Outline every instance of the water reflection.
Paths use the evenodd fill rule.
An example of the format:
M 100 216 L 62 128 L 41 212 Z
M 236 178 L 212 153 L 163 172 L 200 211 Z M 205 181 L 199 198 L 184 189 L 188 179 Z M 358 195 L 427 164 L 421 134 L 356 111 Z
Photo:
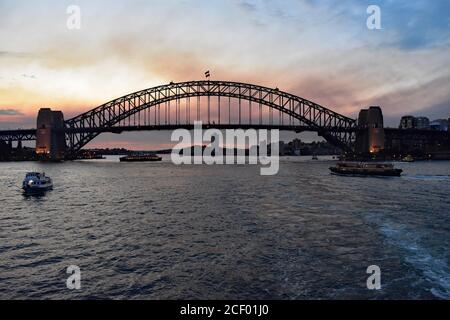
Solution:
M 22 190 L 22 194 L 25 199 L 41 199 L 47 196 L 47 193 L 51 192 L 53 190 L 26 190 L 28 191 Z

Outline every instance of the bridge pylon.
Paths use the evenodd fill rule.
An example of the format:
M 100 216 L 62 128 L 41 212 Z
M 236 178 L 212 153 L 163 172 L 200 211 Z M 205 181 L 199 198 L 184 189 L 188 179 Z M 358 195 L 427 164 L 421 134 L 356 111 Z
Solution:
M 66 143 L 64 130 L 65 126 L 63 113 L 60 111 L 53 111 L 49 108 L 43 108 L 39 110 L 37 120 L 36 143 L 36 154 L 43 159 L 52 160 L 60 160 L 64 159 L 66 148 Z
M 357 154 L 364 156 L 376 155 L 384 152 L 385 148 L 385 138 L 384 123 L 382 111 L 379 106 L 373 106 L 366 109 L 362 109 L 359 114 L 358 121 L 358 129 L 356 136 L 355 150 Z

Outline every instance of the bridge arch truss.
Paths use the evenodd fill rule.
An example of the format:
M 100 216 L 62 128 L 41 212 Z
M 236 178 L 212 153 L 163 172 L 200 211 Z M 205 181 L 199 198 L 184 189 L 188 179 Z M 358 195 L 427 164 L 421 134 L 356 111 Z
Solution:
M 227 119 L 221 118 L 221 107 L 226 109 L 226 105 L 221 105 L 221 98 L 228 98 L 228 125 L 231 120 L 231 99 L 235 99 L 239 106 L 236 126 L 257 126 L 262 124 L 262 106 L 268 107 L 269 113 L 269 124 L 273 124 L 274 118 L 272 112 L 279 112 L 278 127 L 292 127 L 293 120 L 303 127 L 310 131 L 314 131 L 334 145 L 339 147 L 346 151 L 352 151 L 355 139 L 356 120 L 344 116 L 306 99 L 276 89 L 245 83 L 222 81 L 191 81 L 179 83 L 172 83 L 143 90 L 115 99 L 98 107 L 66 121 L 66 127 L 65 132 L 69 156 L 74 155 L 88 143 L 102 132 L 114 132 L 120 131 L 120 127 L 130 124 L 130 119 L 138 117 L 138 123 L 142 124 L 141 115 L 143 114 L 145 124 L 150 121 L 150 110 L 155 111 L 152 125 L 156 128 L 166 126 L 174 121 L 174 127 L 187 125 L 196 120 L 200 120 L 200 113 L 205 111 L 199 106 L 201 97 L 207 97 L 207 119 L 205 125 L 212 126 L 227 123 Z M 242 101 L 247 101 L 249 116 L 246 124 L 242 116 Z M 175 119 L 171 118 L 170 102 L 175 102 Z M 185 116 L 181 114 L 180 103 L 181 99 L 185 99 Z M 218 115 L 218 124 L 211 120 L 211 114 Z M 259 119 L 252 121 L 252 107 L 254 114 L 259 115 Z M 216 104 L 211 103 L 212 97 L 219 97 Z M 288 120 L 284 123 L 285 116 Z M 193 97 L 195 101 L 191 103 Z

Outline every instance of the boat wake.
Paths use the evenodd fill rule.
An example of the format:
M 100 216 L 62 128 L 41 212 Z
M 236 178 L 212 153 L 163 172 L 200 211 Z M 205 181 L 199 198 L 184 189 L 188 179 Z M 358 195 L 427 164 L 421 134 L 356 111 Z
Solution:
M 445 258 L 446 257 L 438 257 L 421 244 L 421 237 L 416 233 L 404 227 L 395 227 L 386 222 L 381 225 L 381 232 L 395 245 L 399 247 L 406 252 L 406 262 L 422 272 L 423 275 L 433 286 L 430 291 L 435 297 L 442 299 L 450 299 L 450 268 Z
M 404 174 L 402 177 L 405 179 L 413 180 L 432 181 L 450 181 L 450 175 L 412 175 Z

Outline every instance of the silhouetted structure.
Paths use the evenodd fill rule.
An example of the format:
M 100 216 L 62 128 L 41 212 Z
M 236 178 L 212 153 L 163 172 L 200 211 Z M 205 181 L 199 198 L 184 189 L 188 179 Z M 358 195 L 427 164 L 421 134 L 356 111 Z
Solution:
M 64 159 L 66 148 L 65 134 L 64 132 L 65 126 L 63 114 L 61 111 L 53 111 L 47 107 L 39 110 L 37 121 L 36 144 L 36 153 L 43 158 L 54 160 L 59 160 Z
M 0 161 L 2 161 L 9 160 L 11 153 L 11 148 L 10 144 L 5 141 L 0 140 Z
M 416 121 L 415 117 L 411 116 L 403 116 L 401 119 L 399 127 L 401 129 L 411 129 L 415 128 L 415 121 Z
M 48 109 L 41 109 L 38 116 L 37 129 L 13 130 L 0 131 L 0 141 L 28 141 L 37 140 L 36 152 L 42 156 L 52 159 L 76 159 L 81 149 L 96 137 L 105 132 L 120 134 L 129 131 L 142 131 L 186 129 L 190 130 L 194 129 L 194 121 L 202 121 L 204 128 L 229 129 L 276 129 L 296 132 L 313 131 L 333 145 L 348 154 L 355 154 L 363 158 L 382 157 L 396 150 L 400 152 L 422 146 L 428 141 L 436 141 L 439 148 L 445 148 L 449 133 L 441 129 L 448 129 L 448 120 L 443 120 L 436 124 L 438 130 L 419 130 L 414 127 L 428 127 L 428 119 L 410 117 L 401 120 L 405 129 L 390 129 L 387 138 L 380 106 L 361 110 L 358 120 L 351 119 L 303 98 L 275 89 L 256 85 L 236 82 L 207 80 L 172 83 L 147 89 L 118 98 L 66 121 L 61 112 Z M 200 108 L 201 101 L 208 104 Z M 298 151 L 298 147 L 294 146 L 294 150 Z
M 415 127 L 416 129 L 425 130 L 430 128 L 430 122 L 429 118 L 425 117 L 416 117 L 415 120 Z
M 383 116 L 381 108 L 377 106 L 373 106 L 368 109 L 364 109 L 360 111 L 358 119 L 358 127 L 359 131 L 356 137 L 356 145 L 355 149 L 357 154 L 364 155 L 375 154 L 382 153 L 385 148 L 385 140 L 384 123 Z
M 450 132 L 448 131 L 409 129 L 397 129 L 385 128 L 385 153 L 389 158 L 400 159 L 408 155 L 412 155 L 417 159 L 450 159 Z
M 204 127 L 222 129 L 277 129 L 299 132 L 312 130 L 332 144 L 349 153 L 353 152 L 356 130 L 356 121 L 306 99 L 275 89 L 252 84 L 224 81 L 208 81 L 173 83 L 147 89 L 118 98 L 64 122 L 62 114 L 46 108 L 40 111 L 37 130 L 16 130 L 0 132 L 0 140 L 10 139 L 27 141 L 37 139 L 37 153 L 54 158 L 60 158 L 63 152 L 66 159 L 76 159 L 81 149 L 93 139 L 103 132 L 120 133 L 127 131 L 140 131 L 186 129 L 190 130 L 194 128 L 194 121 L 203 121 Z M 207 108 L 199 108 L 202 98 L 207 101 Z M 266 111 L 263 120 L 263 106 Z M 66 149 L 63 137 L 67 143 Z
M 433 120 L 430 124 L 430 128 L 431 130 L 442 131 L 448 131 L 449 129 L 449 123 L 447 119 L 436 119 L 438 120 Z

